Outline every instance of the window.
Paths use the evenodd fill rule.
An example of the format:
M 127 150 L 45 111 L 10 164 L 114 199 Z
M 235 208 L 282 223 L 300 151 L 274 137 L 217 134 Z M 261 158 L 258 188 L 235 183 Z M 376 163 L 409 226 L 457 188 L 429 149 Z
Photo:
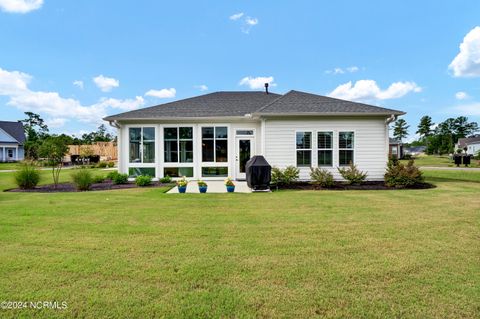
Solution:
M 183 177 L 181 176 L 189 177 L 193 177 L 193 167 L 165 167 L 164 170 L 164 176 L 177 177 Z
M 136 177 L 142 175 L 147 175 L 153 177 L 155 177 L 155 168 L 146 168 L 134 167 L 130 167 L 129 170 L 129 177 Z
M 202 167 L 202 177 L 227 177 L 228 175 L 228 167 Z
M 155 127 L 143 127 L 141 128 L 129 128 L 129 159 L 130 163 L 155 163 Z
M 339 165 L 342 166 L 347 166 L 354 162 L 354 132 L 339 132 Z
M 317 132 L 318 152 L 318 166 L 327 166 L 331 167 L 333 164 L 333 132 Z
M 193 163 L 193 127 L 176 127 L 174 128 L 164 128 L 164 161 L 167 163 Z
M 296 135 L 296 150 L 297 166 L 311 166 L 311 137 L 312 133 L 310 132 L 297 132 Z
M 254 130 L 246 130 L 238 129 L 240 130 L 236 130 L 236 135 L 239 136 L 250 136 L 254 135 Z
M 202 162 L 228 162 L 228 127 L 202 127 Z

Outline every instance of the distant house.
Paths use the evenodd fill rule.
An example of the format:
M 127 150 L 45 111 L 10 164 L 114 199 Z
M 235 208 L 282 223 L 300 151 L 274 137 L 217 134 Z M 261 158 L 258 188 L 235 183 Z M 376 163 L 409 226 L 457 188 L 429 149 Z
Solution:
M 24 130 L 23 126 L 21 122 L 16 122 L 0 121 L 0 162 L 5 162 L 20 161 L 24 159 L 24 149 L 25 137 Z
M 456 144 L 455 145 L 455 150 L 461 149 L 463 150 L 466 148 L 468 148 L 468 144 L 471 144 L 480 142 L 480 136 L 473 136 L 475 137 L 459 138 Z M 468 153 L 468 150 L 467 151 Z
M 118 129 L 118 158 L 119 171 L 133 177 L 139 174 L 150 175 L 158 179 L 165 176 L 210 179 L 223 179 L 228 176 L 238 180 L 245 179 L 246 163 L 251 156 L 262 154 L 272 166 L 283 168 L 291 165 L 299 168 L 301 181 L 310 179 L 310 167 L 320 167 L 331 172 L 336 180 L 341 178 L 336 167 L 347 166 L 352 162 L 361 170 L 368 172 L 368 178 L 372 180 L 383 180 L 388 159 L 389 148 L 388 125 L 405 112 L 297 91 L 291 91 L 283 95 L 267 92 L 217 92 L 106 117 L 105 120 Z
M 467 150 L 467 154 L 472 155 L 476 155 L 479 151 L 480 153 L 480 140 L 478 141 L 470 141 L 466 143 Z
M 397 158 L 402 158 L 403 156 L 403 146 L 402 142 L 398 140 L 393 138 L 389 138 L 389 156 L 394 156 Z
M 406 147 L 403 151 L 405 155 L 417 156 L 425 153 L 426 149 L 426 146 L 414 146 L 410 147 Z

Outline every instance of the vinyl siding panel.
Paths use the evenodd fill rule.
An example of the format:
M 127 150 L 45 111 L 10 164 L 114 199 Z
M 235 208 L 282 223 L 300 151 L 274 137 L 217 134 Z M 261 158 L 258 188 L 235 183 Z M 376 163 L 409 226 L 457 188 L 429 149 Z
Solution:
M 312 132 L 312 166 L 317 166 L 317 137 L 316 132 L 321 131 L 334 131 L 333 144 L 333 167 L 330 168 L 324 167 L 334 174 L 335 179 L 342 179 L 337 170 L 338 162 L 338 133 L 342 131 L 352 131 L 355 133 L 354 146 L 354 161 L 359 169 L 368 172 L 368 180 L 382 180 L 384 175 L 388 156 L 388 136 L 384 117 L 354 118 L 341 117 L 335 118 L 324 118 L 319 117 L 315 118 L 303 119 L 298 118 L 282 119 L 267 119 L 265 125 L 265 156 L 267 160 L 271 165 L 283 168 L 290 165 L 296 166 L 296 145 L 295 140 L 297 131 L 307 131 Z M 300 167 L 300 179 L 305 180 L 310 179 L 310 168 L 306 167 Z

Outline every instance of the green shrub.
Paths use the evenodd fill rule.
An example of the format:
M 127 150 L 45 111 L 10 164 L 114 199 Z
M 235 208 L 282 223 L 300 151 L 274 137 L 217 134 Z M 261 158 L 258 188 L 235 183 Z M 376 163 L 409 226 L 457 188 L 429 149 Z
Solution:
M 92 182 L 95 183 L 103 183 L 105 181 L 105 177 L 101 175 L 96 175 L 98 176 L 94 176 L 92 179 Z
M 423 183 L 424 179 L 421 171 L 414 165 L 414 161 L 410 160 L 407 165 L 405 165 L 394 159 L 390 159 L 385 176 L 384 175 L 385 184 L 390 187 L 402 188 L 414 186 L 414 185 Z
M 311 168 L 311 170 L 310 175 L 312 180 L 312 184 L 317 185 L 321 187 L 327 188 L 335 186 L 334 185 L 334 181 L 332 173 L 327 170 L 319 168 Z
M 115 165 L 116 164 L 112 161 L 109 161 L 107 165 L 108 165 L 109 168 L 113 168 Z
M 159 182 L 160 180 L 160 183 L 164 183 L 167 184 L 172 182 L 172 178 L 168 175 L 164 176 L 166 177 L 160 178 Z
M 152 177 L 148 175 L 140 175 L 136 177 L 135 182 L 137 186 L 147 186 L 151 185 L 152 179 Z
M 33 189 L 37 185 L 40 180 L 40 174 L 34 163 L 25 162 L 15 174 L 14 177 L 17 185 L 22 189 Z
M 97 165 L 98 168 L 106 168 L 108 165 L 108 163 L 103 161 L 101 163 L 100 161 Z
M 299 175 L 299 169 L 293 166 L 289 166 L 284 169 L 283 170 L 279 168 L 275 167 L 272 168 L 271 175 L 271 184 L 276 185 L 289 185 L 296 181 L 298 179 Z
M 337 168 L 342 177 L 346 180 L 348 184 L 362 184 L 365 180 L 367 176 L 367 173 L 365 173 L 359 170 L 358 169 L 351 161 L 349 167 Z
M 81 169 L 76 169 L 71 173 L 72 180 L 78 190 L 82 191 L 86 191 L 90 189 L 93 182 L 93 179 L 91 171 L 85 168 L 79 168 Z
M 109 173 L 108 172 L 107 179 L 108 179 L 112 180 L 113 184 L 124 184 L 128 183 L 128 174 L 122 174 L 117 171 L 113 171 Z

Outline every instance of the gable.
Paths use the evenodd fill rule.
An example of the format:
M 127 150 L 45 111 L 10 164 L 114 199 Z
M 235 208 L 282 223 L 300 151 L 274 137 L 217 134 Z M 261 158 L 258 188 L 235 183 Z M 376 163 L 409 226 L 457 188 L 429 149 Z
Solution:
M 18 141 L 9 134 L 2 129 L 0 127 L 0 142 L 11 143 L 18 143 Z

